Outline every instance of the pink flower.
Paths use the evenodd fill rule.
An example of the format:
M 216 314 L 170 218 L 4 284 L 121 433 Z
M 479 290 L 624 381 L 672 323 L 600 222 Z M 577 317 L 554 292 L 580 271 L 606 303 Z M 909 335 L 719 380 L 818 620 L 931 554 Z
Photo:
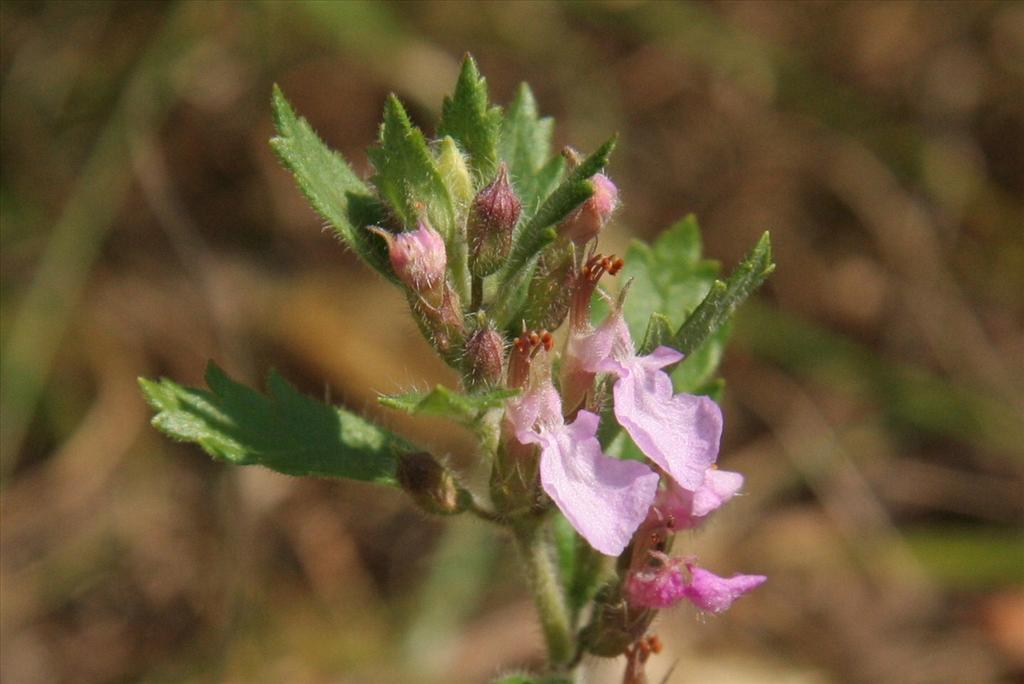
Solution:
M 722 470 L 712 467 L 706 471 L 703 483 L 694 491 L 687 490 L 670 481 L 665 489 L 660 493 L 655 507 L 660 515 L 671 518 L 673 529 L 692 529 L 702 524 L 708 515 L 728 501 L 741 489 L 744 479 L 741 474 Z
M 735 575 L 730 578 L 722 578 L 697 566 L 693 561 L 686 561 L 655 552 L 651 554 L 660 564 L 630 573 L 625 584 L 626 597 L 630 604 L 641 607 L 659 609 L 673 606 L 684 598 L 688 599 L 700 610 L 718 614 L 728 609 L 735 600 L 763 583 L 768 578 L 760 575 Z M 690 576 L 688 582 L 682 570 L 684 565 Z
M 677 558 L 671 558 L 661 553 L 653 553 L 654 557 L 660 561 L 660 565 L 646 568 L 630 573 L 625 584 L 626 598 L 631 605 L 647 608 L 661 609 L 673 606 L 686 596 L 686 579 L 681 569 L 682 561 Z
M 443 282 L 446 268 L 446 252 L 443 238 L 425 220 L 420 220 L 417 229 L 396 234 L 374 227 L 369 228 L 385 239 L 389 252 L 389 259 L 395 273 L 402 282 L 411 289 L 421 293 L 433 290 Z
M 581 410 L 572 424 L 566 425 L 562 416 L 561 400 L 550 379 L 550 373 L 546 364 L 537 364 L 543 372 L 533 373 L 525 393 L 509 404 L 506 415 L 519 442 L 540 444 L 540 479 L 543 488 L 578 532 L 597 550 L 605 555 L 618 556 L 624 550 L 637 528 L 645 518 L 657 492 L 659 476 L 642 463 L 615 459 L 604 454 L 596 437 L 599 416 Z
M 574 333 L 570 339 L 566 376 L 578 378 L 580 370 L 590 373 L 607 372 L 617 376 L 613 391 L 615 415 L 618 421 L 645 455 L 662 468 L 684 489 L 695 491 L 703 484 L 707 470 L 717 458 L 723 422 L 720 408 L 711 398 L 683 393 L 674 394 L 670 377 L 661 369 L 683 359 L 682 353 L 662 345 L 646 356 L 637 356 L 630 334 L 620 310 L 614 310 L 595 331 L 582 335 Z
M 736 574 L 729 578 L 723 578 L 696 566 L 691 562 L 687 562 L 686 566 L 691 575 L 691 580 L 684 590 L 685 595 L 695 606 L 704 611 L 714 613 L 721 613 L 728 609 L 735 600 L 763 583 L 767 578 L 762 575 L 746 575 Z
M 563 236 L 581 246 L 596 237 L 618 205 L 618 190 L 614 183 L 604 174 L 597 173 L 590 180 L 594 187 L 594 194 L 568 215 L 561 224 L 559 231 Z

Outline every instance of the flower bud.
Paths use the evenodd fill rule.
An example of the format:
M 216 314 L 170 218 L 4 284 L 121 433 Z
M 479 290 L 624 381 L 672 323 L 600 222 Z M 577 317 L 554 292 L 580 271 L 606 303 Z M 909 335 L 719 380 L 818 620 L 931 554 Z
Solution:
M 597 595 L 590 622 L 580 635 L 585 648 L 588 652 L 601 657 L 616 657 L 625 653 L 639 639 L 646 633 L 658 611 L 630 604 L 625 598 L 621 589 L 617 587 L 606 587 Z
M 429 453 L 423 452 L 405 453 L 400 457 L 396 474 L 399 484 L 424 511 L 436 514 L 451 514 L 463 512 L 468 504 L 468 493 L 458 485 L 451 471 L 440 464 Z
M 560 235 L 580 246 L 584 245 L 592 239 L 596 237 L 608 220 L 618 204 L 618 190 L 614 183 L 604 174 L 597 173 L 590 179 L 594 187 L 594 192 L 592 196 L 569 214 L 560 225 L 559 230 Z
M 435 290 L 444 282 L 446 266 L 446 254 L 443 238 L 425 220 L 421 220 L 417 229 L 394 235 L 376 227 L 369 228 L 384 238 L 388 246 L 390 263 L 395 273 L 402 282 L 412 290 L 419 293 L 427 293 Z
M 554 244 L 542 252 L 528 287 L 528 292 L 524 306 L 519 315 L 528 327 L 554 330 L 559 327 L 569 311 L 574 289 L 575 272 L 573 261 L 573 249 L 571 244 Z
M 474 200 L 469 212 L 467 227 L 467 235 L 470 247 L 469 261 L 471 273 L 478 277 L 489 275 L 498 269 L 510 250 L 513 231 L 521 211 L 521 203 L 509 182 L 506 165 L 502 163 L 494 181 L 479 192 Z
M 407 295 L 412 313 L 423 335 L 444 360 L 454 368 L 458 368 L 465 337 L 462 308 L 458 295 L 445 281 L 440 287 L 426 293 L 408 292 Z
M 473 199 L 473 182 L 464 157 L 451 137 L 446 135 L 441 141 L 438 157 L 437 166 L 453 200 L 460 211 L 465 210 Z
M 485 326 L 472 333 L 466 342 L 463 362 L 466 382 L 470 389 L 496 386 L 502 382 L 503 374 L 504 338 L 493 327 Z

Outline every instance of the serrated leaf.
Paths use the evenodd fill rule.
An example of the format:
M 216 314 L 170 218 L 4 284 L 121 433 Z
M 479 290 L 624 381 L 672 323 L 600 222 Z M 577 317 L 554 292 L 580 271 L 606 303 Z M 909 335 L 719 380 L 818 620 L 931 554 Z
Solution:
M 624 309 L 624 316 L 634 340 L 642 340 L 639 350 L 641 354 L 647 353 L 660 344 L 670 344 L 673 336 L 659 329 L 657 338 L 646 336 L 652 314 L 659 314 L 672 329 L 678 326 L 699 303 L 711 286 L 718 271 L 718 263 L 701 258 L 702 247 L 699 227 L 694 216 L 690 215 L 671 226 L 650 245 L 638 240 L 633 241 L 627 253 L 623 270 L 619 277 L 621 281 L 631 283 Z
M 404 440 L 343 409 L 326 405 L 303 395 L 275 372 L 270 372 L 267 396 L 235 382 L 211 361 L 206 372 L 207 390 L 185 387 L 166 379 L 156 381 L 140 378 L 139 382 L 146 399 L 157 412 L 151 424 L 173 439 L 197 444 L 213 457 L 239 465 L 260 465 L 288 475 L 345 478 L 392 485 L 396 484 L 395 473 L 398 453 L 413 450 Z
M 486 81 L 480 74 L 474 59 L 468 55 L 463 60 L 462 68 L 453 95 L 444 98 L 441 119 L 438 129 L 438 137 L 449 136 L 457 142 L 464 153 L 468 155 L 471 169 L 475 172 L 477 188 L 493 180 L 497 170 L 498 156 L 498 143 L 502 121 L 501 108 L 489 106 Z
M 385 395 L 377 398 L 381 404 L 413 415 L 422 414 L 442 416 L 465 423 L 472 423 L 486 410 L 503 406 L 508 399 L 519 394 L 519 390 L 497 389 L 470 395 L 458 393 L 439 384 L 428 393 L 416 392 L 397 395 Z
M 516 233 L 512 250 L 507 263 L 501 274 L 502 286 L 521 280 L 521 271 L 527 267 L 543 248 L 552 242 L 556 236 L 554 226 L 573 210 L 593 195 L 594 187 L 590 178 L 604 168 L 617 140 L 613 137 L 586 159 L 555 189 L 534 214 Z
M 701 303 L 677 331 L 672 342 L 671 346 L 686 354 L 691 353 L 730 319 L 737 306 L 759 287 L 774 269 L 772 258 L 769 232 L 765 232 L 749 255 L 740 263 L 725 282 L 716 281 Z
M 410 229 L 415 227 L 424 210 L 433 226 L 450 241 L 454 227 L 454 209 L 447 187 L 421 131 L 413 126 L 401 102 L 392 93 L 386 101 L 378 146 L 367 151 L 375 169 L 374 184 L 403 227 Z
M 564 159 L 560 156 L 555 157 L 546 165 L 550 152 L 554 120 L 548 117 L 540 118 L 534 97 L 527 84 L 521 83 L 505 114 L 501 131 L 500 146 L 501 157 L 507 163 L 513 184 L 526 212 L 532 212 L 554 187 L 553 176 L 556 184 L 564 167 Z
M 293 173 L 297 184 L 319 215 L 327 221 L 341 241 L 375 269 L 390 279 L 395 280 L 383 243 L 371 236 L 365 229 L 367 225 L 380 221 L 384 214 L 383 209 L 368 187 L 359 179 L 341 155 L 327 147 L 304 118 L 297 115 L 276 84 L 273 88 L 272 103 L 277 135 L 269 142 L 283 165 Z

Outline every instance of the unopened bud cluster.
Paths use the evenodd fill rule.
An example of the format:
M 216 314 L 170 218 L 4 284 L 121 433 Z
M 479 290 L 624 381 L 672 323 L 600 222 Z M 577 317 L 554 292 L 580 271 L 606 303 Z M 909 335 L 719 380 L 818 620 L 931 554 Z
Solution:
M 513 232 L 521 213 L 521 203 L 510 183 L 506 165 L 502 163 L 495 179 L 477 194 L 470 208 L 467 226 L 467 235 L 469 246 L 469 262 L 471 274 L 478 277 L 488 276 L 497 271 L 510 252 Z

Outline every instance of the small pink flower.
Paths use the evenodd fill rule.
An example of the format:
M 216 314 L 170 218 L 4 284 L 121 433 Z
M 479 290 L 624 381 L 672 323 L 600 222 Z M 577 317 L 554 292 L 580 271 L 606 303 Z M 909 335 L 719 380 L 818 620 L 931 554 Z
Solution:
M 692 560 L 685 561 L 679 558 L 671 558 L 662 553 L 655 552 L 651 555 L 660 563 L 656 566 L 643 568 L 630 574 L 625 584 L 626 599 L 632 605 L 647 608 L 661 609 L 673 606 L 685 597 L 701 610 L 717 614 L 726 611 L 735 600 L 763 583 L 768 578 L 760 575 L 735 575 L 730 578 L 722 578 L 697 566 Z M 684 565 L 690 576 L 687 581 L 682 569 Z
M 434 290 L 443 282 L 446 268 L 446 252 L 443 238 L 425 220 L 421 220 L 416 230 L 393 234 L 375 227 L 369 229 L 384 238 L 387 243 L 391 265 L 398 278 L 412 290 L 422 293 Z
M 691 562 L 687 562 L 686 566 L 691 575 L 691 580 L 684 590 L 685 595 L 695 606 L 704 611 L 718 614 L 727 610 L 736 599 L 762 584 L 767 578 L 762 575 L 745 575 L 737 574 L 729 578 L 723 578 L 696 566 Z
M 657 492 L 659 476 L 642 463 L 615 459 L 604 454 L 596 437 L 599 416 L 581 410 L 573 423 L 566 425 L 562 416 L 561 400 L 550 379 L 549 367 L 537 363 L 543 372 L 532 372 L 526 392 L 508 404 L 506 415 L 520 443 L 540 444 L 540 479 L 543 488 L 578 532 L 598 551 L 609 556 L 618 556 L 625 549 L 637 528 L 645 518 Z
M 670 481 L 665 489 L 660 493 L 655 507 L 660 515 L 671 517 L 673 529 L 693 529 L 703 523 L 707 516 L 737 494 L 742 487 L 744 479 L 741 474 L 722 470 L 712 467 L 706 471 L 703 483 L 694 491 L 687 490 Z
M 681 569 L 682 561 L 677 558 L 672 558 L 660 553 L 653 554 L 662 563 L 655 567 L 648 567 L 630 574 L 625 584 L 626 600 L 632 605 L 641 607 L 658 609 L 670 607 L 686 596 L 686 579 Z
M 578 375 L 577 368 L 591 373 L 608 372 L 618 376 L 613 388 L 614 411 L 618 421 L 645 455 L 662 468 L 684 489 L 695 491 L 703 484 L 706 472 L 717 458 L 723 422 L 720 407 L 708 397 L 673 392 L 671 378 L 661 369 L 682 360 L 682 353 L 662 345 L 646 356 L 637 356 L 630 334 L 620 310 L 614 310 L 595 331 L 583 334 L 572 333 L 566 362 L 570 372 Z
M 604 174 L 597 173 L 590 179 L 594 187 L 594 192 L 592 196 L 568 215 L 563 221 L 560 227 L 560 233 L 565 237 L 582 246 L 597 236 L 616 208 L 618 203 L 618 190 L 614 183 Z

